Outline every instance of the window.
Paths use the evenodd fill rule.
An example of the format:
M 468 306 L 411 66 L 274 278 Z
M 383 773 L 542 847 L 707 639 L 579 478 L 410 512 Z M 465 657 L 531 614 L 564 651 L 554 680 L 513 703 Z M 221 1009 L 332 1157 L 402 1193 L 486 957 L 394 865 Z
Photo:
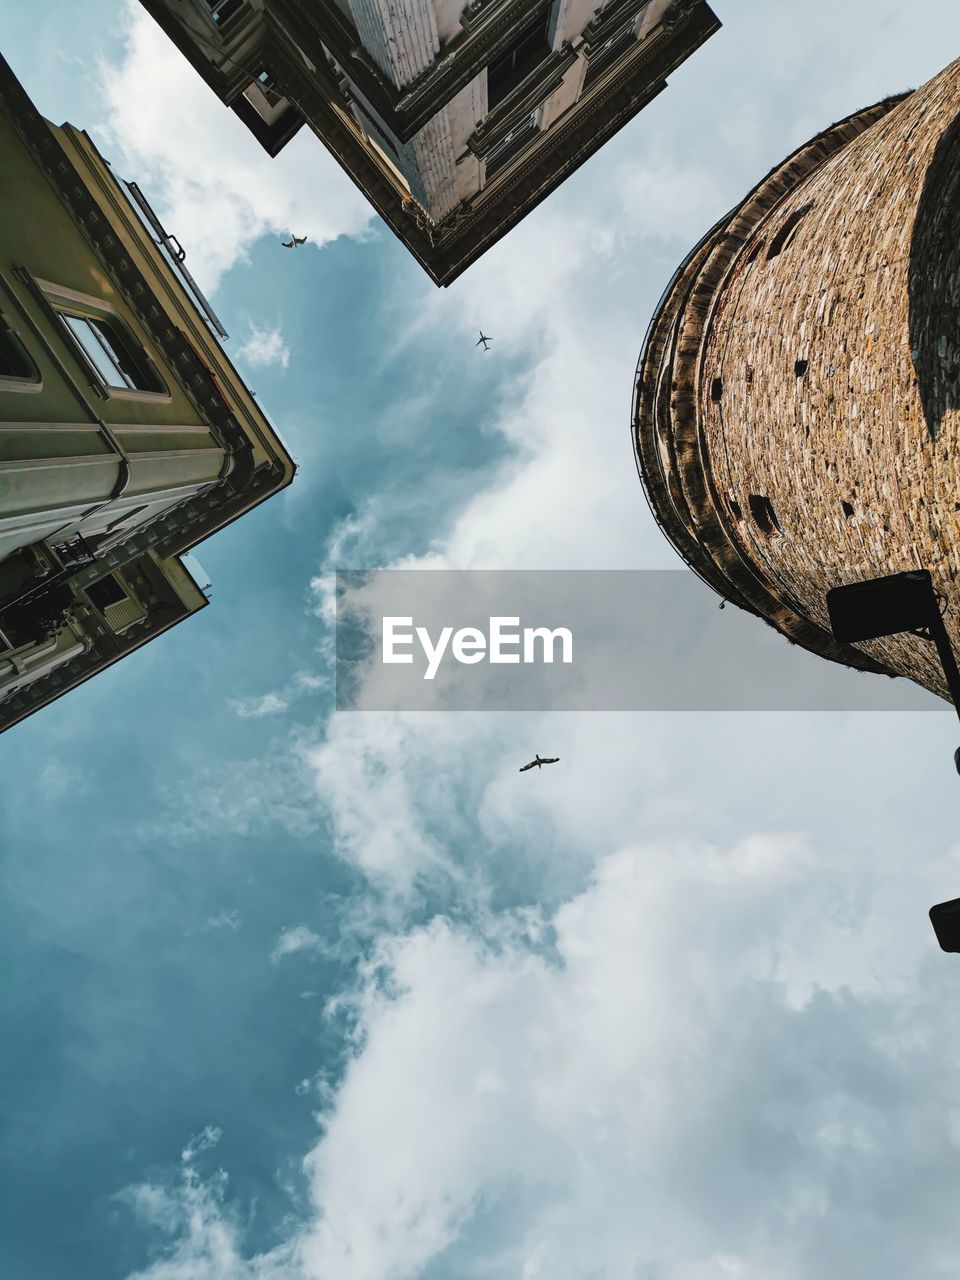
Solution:
M 809 362 L 805 359 L 798 359 L 795 363 L 794 370 L 795 376 L 799 378 L 805 376 L 809 369 Z
M 767 255 L 768 262 L 779 255 L 787 246 L 794 236 L 801 221 L 813 207 L 812 203 L 808 203 L 789 215 L 771 242 Z
M 632 23 L 622 29 L 599 46 L 589 51 L 587 66 L 584 78 L 583 87 L 584 92 L 595 83 L 637 43 Z
M 489 179 L 515 157 L 539 131 L 539 111 L 535 111 L 506 134 L 488 154 L 485 161 L 485 175 Z
M 60 319 L 90 369 L 103 385 L 120 390 L 134 390 L 160 394 L 166 389 L 151 367 L 149 359 L 120 320 L 109 317 L 59 310 Z
M 219 27 L 224 27 L 239 13 L 243 6 L 243 0 L 204 0 L 212 21 Z
M 781 526 L 775 510 L 772 503 L 768 497 L 759 495 L 749 495 L 748 502 L 751 514 L 758 527 L 768 538 L 781 531 Z
M 40 389 L 40 376 L 37 368 L 24 345 L 16 334 L 4 324 L 0 316 L 0 385 L 8 381 L 21 386 L 6 387 L 5 389 L 26 390 Z
M 718 403 L 722 400 L 723 392 L 723 377 L 717 377 L 712 380 L 711 387 L 711 402 Z
M 283 90 L 270 71 L 264 67 L 259 73 L 255 82 L 260 91 L 271 106 L 277 106 L 284 98 Z
M 120 585 L 115 576 L 111 574 L 95 582 L 88 587 L 86 593 L 90 601 L 98 608 L 102 610 L 116 604 L 124 602 L 128 598 L 126 593 Z
M 518 31 L 509 45 L 490 62 L 487 70 L 488 106 L 491 110 L 506 98 L 534 69 L 550 52 L 547 34 L 549 10 L 543 9 Z

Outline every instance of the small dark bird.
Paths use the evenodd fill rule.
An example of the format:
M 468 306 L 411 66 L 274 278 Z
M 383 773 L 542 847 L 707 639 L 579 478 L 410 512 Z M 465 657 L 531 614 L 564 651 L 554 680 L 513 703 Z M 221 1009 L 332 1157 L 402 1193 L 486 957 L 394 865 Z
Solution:
M 551 764 L 559 761 L 559 757 L 555 758 L 542 758 L 537 754 L 536 759 L 520 768 L 519 771 L 523 772 L 536 767 L 540 768 L 545 764 Z
M 483 344 L 484 351 L 488 350 L 488 345 L 493 340 L 483 334 L 481 329 L 480 332 L 480 336 L 478 341 L 474 346 Z
M 291 232 L 291 240 L 288 242 L 282 242 L 282 247 L 289 248 L 294 248 L 306 242 L 308 237 L 306 236 L 298 238 Z
M 725 609 L 726 602 L 725 600 L 720 603 L 719 608 L 721 610 Z

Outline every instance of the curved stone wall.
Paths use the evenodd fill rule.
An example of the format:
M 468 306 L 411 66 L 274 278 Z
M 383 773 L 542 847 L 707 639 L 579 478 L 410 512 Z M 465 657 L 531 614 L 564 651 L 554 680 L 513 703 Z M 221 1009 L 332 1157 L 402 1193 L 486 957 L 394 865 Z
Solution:
M 829 634 L 824 595 L 835 584 L 926 566 L 948 600 L 947 627 L 960 646 L 960 96 L 960 62 L 912 94 L 880 103 L 823 132 L 776 169 L 699 245 L 674 279 L 651 327 L 639 369 L 635 422 L 638 456 L 647 493 L 665 531 L 690 564 L 726 598 L 762 616 L 793 640 L 825 656 L 864 669 L 906 675 L 938 693 L 945 693 L 937 656 L 927 641 L 909 635 L 852 647 L 838 645 Z

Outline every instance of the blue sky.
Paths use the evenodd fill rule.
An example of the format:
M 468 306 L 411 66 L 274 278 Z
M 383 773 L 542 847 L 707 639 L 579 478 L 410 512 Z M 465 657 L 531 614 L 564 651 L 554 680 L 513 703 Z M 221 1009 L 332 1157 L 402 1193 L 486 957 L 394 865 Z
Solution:
M 302 466 L 294 486 L 198 549 L 214 585 L 212 607 L 0 739 L 4 1158 L 0 1272 L 30 1280 L 518 1279 L 698 1280 L 702 1277 L 943 1276 L 955 1274 L 960 1123 L 956 973 L 930 935 L 927 907 L 960 891 L 951 715 L 330 715 L 329 570 L 390 564 L 536 568 L 645 568 L 675 563 L 644 508 L 628 440 L 631 378 L 649 315 L 672 270 L 697 237 L 787 151 L 847 111 L 932 76 L 958 48 L 955 5 L 716 0 L 724 27 L 629 128 L 448 291 L 437 291 L 308 136 L 270 162 L 133 5 L 90 0 L 80 29 L 62 0 L 6 19 L 4 53 L 45 115 L 88 128 L 108 157 L 150 194 L 233 336 L 227 345 Z M 516 763 L 539 749 L 563 756 L 564 772 L 517 780 Z M 277 248 L 291 228 L 311 240 L 296 256 Z M 496 340 L 488 356 L 472 346 L 480 325 Z

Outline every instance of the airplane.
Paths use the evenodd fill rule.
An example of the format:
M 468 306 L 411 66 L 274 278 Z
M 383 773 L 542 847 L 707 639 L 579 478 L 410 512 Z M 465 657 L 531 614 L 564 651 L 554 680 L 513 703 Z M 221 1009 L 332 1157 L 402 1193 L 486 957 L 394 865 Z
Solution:
M 306 236 L 298 238 L 291 232 L 291 242 L 282 242 L 282 247 L 289 248 L 294 248 L 306 242 L 308 237 Z
M 480 330 L 480 337 L 478 341 L 474 346 L 482 344 L 484 345 L 484 351 L 488 350 L 488 344 L 493 340 L 483 335 L 482 330 Z
M 540 768 L 545 764 L 555 763 L 559 761 L 559 757 L 553 758 L 541 758 L 538 753 L 535 760 L 521 767 L 519 771 L 523 772 L 536 767 Z

